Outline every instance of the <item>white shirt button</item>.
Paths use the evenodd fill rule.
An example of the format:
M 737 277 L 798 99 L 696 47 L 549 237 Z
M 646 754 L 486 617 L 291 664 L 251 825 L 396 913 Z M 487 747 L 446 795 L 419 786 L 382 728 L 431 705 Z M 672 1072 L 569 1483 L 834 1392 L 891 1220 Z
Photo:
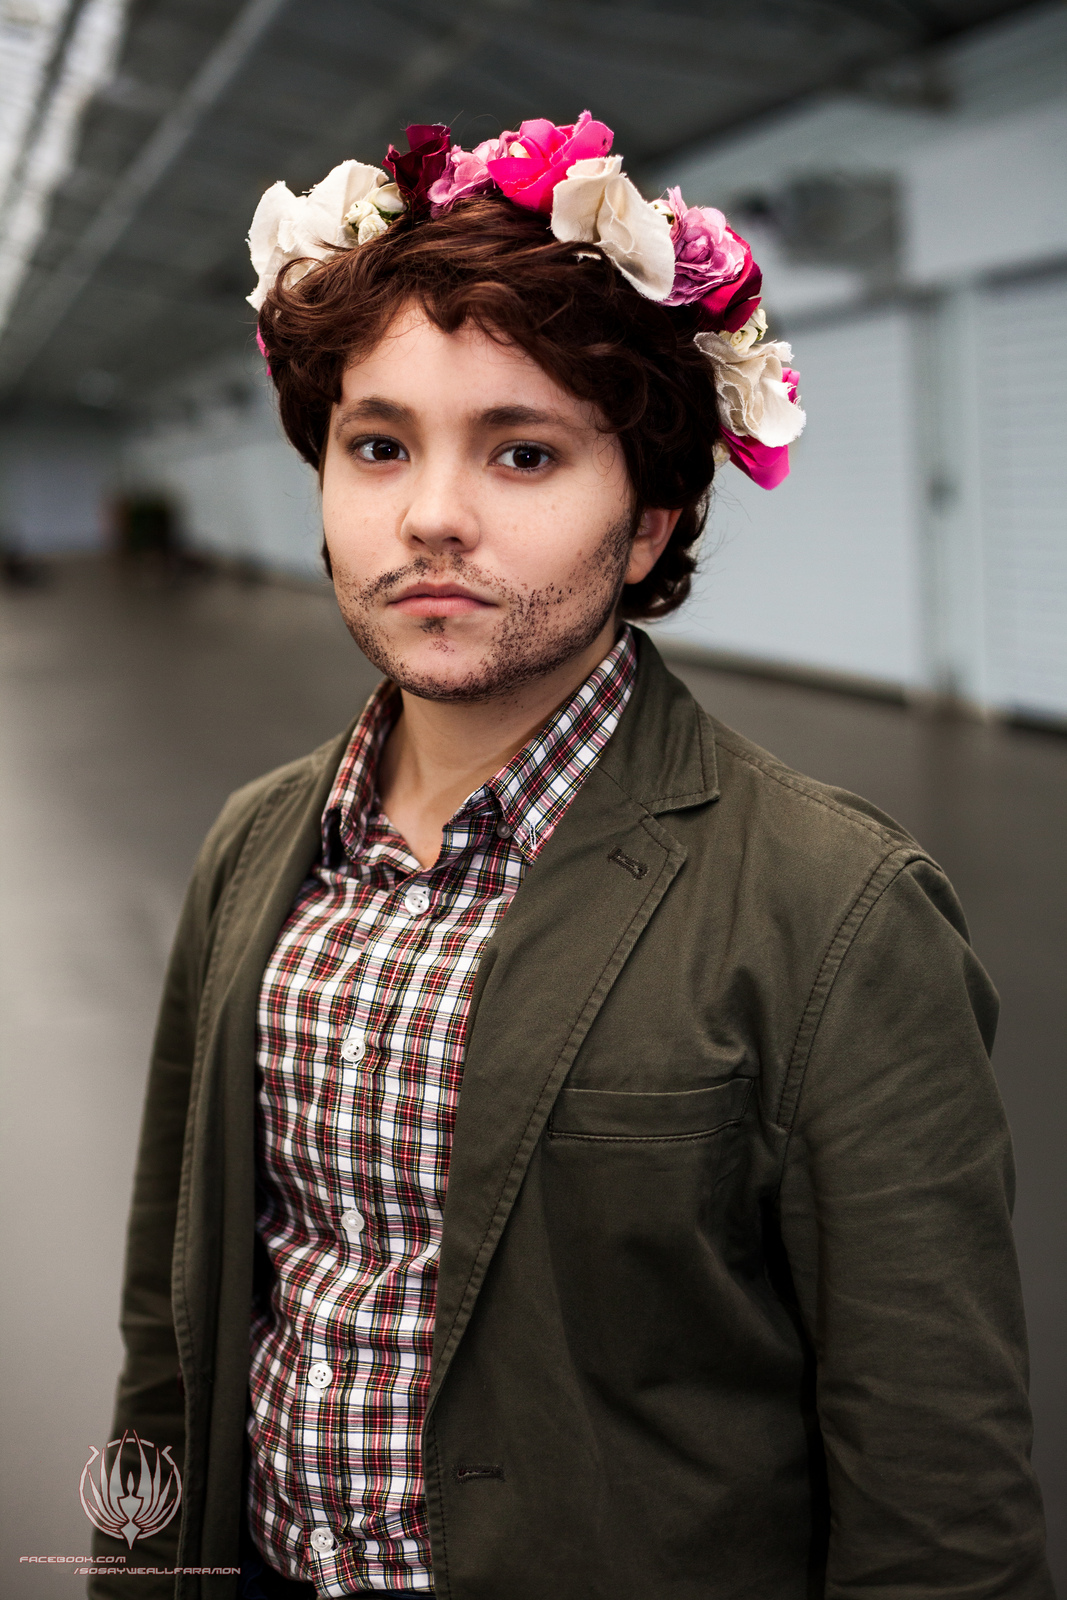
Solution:
M 507 840 L 513 837 L 513 828 L 504 821 L 496 825 L 496 836 L 502 840 Z
M 326 1362 L 316 1362 L 310 1368 L 308 1374 L 308 1383 L 317 1390 L 323 1390 L 329 1386 L 334 1376 L 333 1370 Z
M 403 904 L 408 913 L 413 916 L 422 916 L 430 907 L 430 893 L 424 885 L 413 885 L 404 895 Z
M 329 1527 L 317 1527 L 312 1531 L 309 1541 L 313 1550 L 320 1554 L 329 1554 L 335 1549 L 336 1540 Z
M 365 1035 L 362 1029 L 354 1028 L 349 1031 L 343 1041 L 340 1052 L 342 1059 L 349 1063 L 356 1063 L 360 1061 L 365 1053 L 366 1045 Z
M 358 1209 L 350 1208 L 342 1212 L 340 1220 L 343 1229 L 350 1239 L 357 1239 L 363 1231 L 365 1224 L 363 1216 Z

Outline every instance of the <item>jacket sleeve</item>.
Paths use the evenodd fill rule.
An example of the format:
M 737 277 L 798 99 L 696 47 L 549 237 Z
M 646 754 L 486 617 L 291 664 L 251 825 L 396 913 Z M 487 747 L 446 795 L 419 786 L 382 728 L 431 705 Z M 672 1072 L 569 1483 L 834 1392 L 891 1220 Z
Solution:
M 781 1224 L 803 1318 L 816 1352 L 817 1409 L 826 1454 L 830 1510 L 826 1600 L 964 1600 L 1053 1600 L 1045 1558 L 1040 1496 L 1029 1461 L 1030 1434 L 1025 1327 L 1011 1225 L 1013 1170 L 1009 1134 L 988 1058 L 997 1018 L 997 995 L 968 944 L 962 914 L 947 881 L 929 862 L 911 860 L 895 875 L 864 917 L 835 974 L 810 1046 L 781 1189 Z
M 128 1429 L 162 1449 L 169 1446 L 180 1472 L 184 1469 L 184 1402 L 171 1299 L 171 1272 L 186 1126 L 194 1068 L 199 1000 L 215 912 L 247 832 L 250 790 L 233 796 L 204 843 L 186 896 L 167 972 L 149 1069 L 128 1228 L 120 1324 L 125 1350 L 110 1438 L 117 1439 Z M 100 1575 L 100 1557 L 119 1558 L 130 1568 L 175 1566 L 181 1518 L 180 1511 L 165 1528 L 128 1548 L 124 1539 L 96 1533 L 93 1542 L 96 1571 L 87 1584 L 90 1600 L 129 1600 L 131 1580 Z M 134 1579 L 138 1600 L 171 1600 L 176 1578 L 159 1575 Z

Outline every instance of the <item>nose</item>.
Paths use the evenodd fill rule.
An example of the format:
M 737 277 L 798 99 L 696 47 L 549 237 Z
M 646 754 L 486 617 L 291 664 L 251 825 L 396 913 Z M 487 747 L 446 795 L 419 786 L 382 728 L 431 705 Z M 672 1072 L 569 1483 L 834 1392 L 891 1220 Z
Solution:
M 466 554 L 476 547 L 480 538 L 480 526 L 474 501 L 473 486 L 462 464 L 442 456 L 425 458 L 411 478 L 412 494 L 401 522 L 400 535 L 413 552 L 432 555 Z

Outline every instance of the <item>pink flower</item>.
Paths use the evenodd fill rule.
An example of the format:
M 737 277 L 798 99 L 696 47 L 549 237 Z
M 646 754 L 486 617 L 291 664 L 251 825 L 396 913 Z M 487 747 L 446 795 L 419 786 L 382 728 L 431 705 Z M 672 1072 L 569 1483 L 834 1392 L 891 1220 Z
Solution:
M 795 404 L 799 385 L 800 377 L 799 372 L 785 365 L 782 370 L 782 382 L 786 385 L 789 401 Z
M 257 325 L 256 334 L 256 344 L 265 362 L 267 375 L 271 377 L 271 369 L 268 350 L 259 328 Z
M 678 188 L 671 188 L 656 208 L 667 210 L 673 217 L 671 232 L 675 255 L 675 280 L 671 293 L 664 303 L 669 306 L 684 304 L 703 299 L 709 292 L 738 278 L 745 264 L 745 245 L 729 228 L 722 213 L 713 207 L 687 207 Z
M 505 132 L 497 139 L 484 141 L 469 152 L 458 145 L 453 145 L 448 157 L 448 165 L 443 175 L 432 184 L 428 192 L 432 215 L 436 217 L 449 211 L 458 200 L 487 192 L 494 187 L 494 181 L 488 169 L 487 162 L 507 157 L 509 145 L 518 136 L 513 132 Z
M 777 487 L 789 473 L 789 446 L 768 446 L 751 437 L 738 437 L 725 428 L 721 428 L 721 435 L 733 463 L 759 486 L 768 490 Z
M 489 173 L 506 197 L 521 207 L 547 213 L 551 211 L 553 191 L 575 161 L 604 156 L 610 149 L 614 133 L 603 124 L 592 120 L 589 111 L 584 111 L 574 125 L 557 126 L 544 119 L 524 120 L 516 134 L 509 139 L 507 156 L 487 160 Z

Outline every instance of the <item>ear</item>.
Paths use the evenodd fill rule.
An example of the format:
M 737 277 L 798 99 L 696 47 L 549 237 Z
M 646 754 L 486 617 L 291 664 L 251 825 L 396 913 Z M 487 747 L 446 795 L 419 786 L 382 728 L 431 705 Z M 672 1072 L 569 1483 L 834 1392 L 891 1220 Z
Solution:
M 681 509 L 649 508 L 642 513 L 631 549 L 630 558 L 624 581 L 626 585 L 638 584 L 651 572 L 669 540 L 681 513 Z

